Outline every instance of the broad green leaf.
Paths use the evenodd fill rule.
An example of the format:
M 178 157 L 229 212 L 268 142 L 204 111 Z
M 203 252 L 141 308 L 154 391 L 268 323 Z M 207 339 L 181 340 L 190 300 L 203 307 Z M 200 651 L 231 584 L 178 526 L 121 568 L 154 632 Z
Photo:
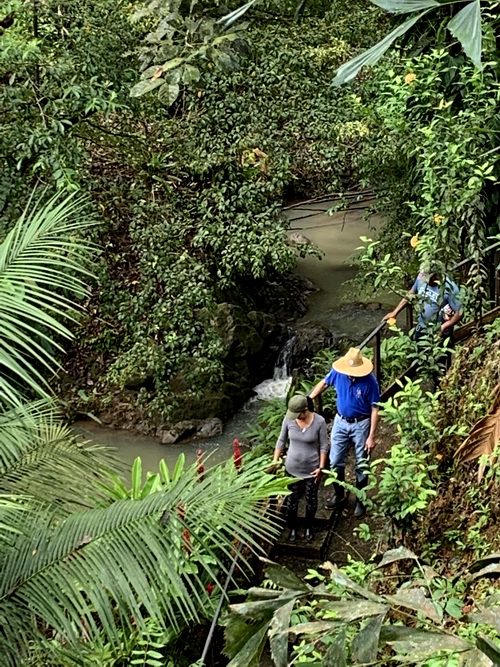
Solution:
M 291 571 L 287 568 L 277 563 L 271 562 L 264 558 L 260 559 L 267 564 L 266 569 L 266 576 L 275 584 L 285 589 L 289 589 L 295 591 L 307 591 L 311 589 L 307 584 Z
M 380 59 L 396 40 L 405 33 L 430 10 L 427 10 L 411 18 L 396 28 L 383 39 L 371 48 L 344 64 L 338 69 L 335 77 L 332 82 L 334 86 L 340 86 L 354 79 L 361 69 L 366 66 L 373 65 Z
M 201 74 L 200 70 L 196 67 L 189 64 L 185 64 L 182 76 L 182 81 L 187 85 L 198 82 L 201 78 Z
M 369 591 L 363 587 L 357 584 L 345 575 L 337 566 L 330 563 L 325 563 L 324 568 L 326 569 L 330 569 L 332 573 L 332 578 L 335 582 L 356 593 L 362 597 L 377 603 L 383 603 L 385 599 Z
M 145 498 L 151 494 L 161 490 L 161 482 L 159 474 L 154 474 L 149 477 L 143 487 L 141 493 L 141 498 Z
M 387 613 L 390 609 L 387 605 L 377 602 L 373 602 L 369 600 L 343 600 L 345 601 L 320 602 L 319 607 L 325 611 L 334 612 L 338 615 L 338 619 L 344 623 L 350 623 L 358 619 Z
M 352 642 L 351 647 L 353 658 L 355 662 L 364 663 L 375 663 L 377 658 L 379 640 L 381 628 L 386 614 L 383 613 L 372 619 L 361 629 Z
M 268 623 L 258 631 L 256 631 L 237 655 L 228 663 L 227 667 L 258 667 L 261 663 L 260 659 L 266 642 L 267 637 Z
M 422 588 L 399 589 L 396 594 L 392 596 L 387 596 L 386 599 L 391 603 L 398 606 L 402 606 L 424 614 L 425 616 L 438 623 L 441 621 L 441 617 L 433 602 L 425 595 L 425 590 Z
M 472 612 L 466 616 L 466 621 L 472 623 L 487 624 L 493 626 L 496 630 L 500 636 L 500 607 L 493 607 L 492 609 L 486 608 L 481 607 L 479 610 Z
M 313 621 L 311 622 L 303 623 L 295 625 L 289 628 L 289 632 L 298 635 L 307 634 L 305 635 L 312 634 L 323 633 L 331 631 L 339 628 L 340 624 L 339 622 L 331 621 Z
M 500 552 L 495 552 L 490 554 L 475 561 L 469 567 L 469 572 L 474 572 L 478 571 L 483 568 L 487 565 L 493 562 L 500 563 Z
M 260 619 L 266 615 L 270 617 L 274 612 L 286 604 L 292 599 L 294 600 L 300 596 L 301 592 L 290 592 L 286 595 L 272 600 L 265 600 L 249 602 L 245 602 L 231 605 L 230 610 L 234 613 L 254 619 Z
M 500 574 L 500 563 L 491 563 L 474 573 L 471 577 L 471 581 L 472 580 L 483 577 L 483 576 L 496 575 Z
M 266 634 L 273 614 L 271 613 L 260 621 L 251 620 L 249 623 L 244 617 L 237 614 L 230 614 L 226 622 L 224 631 L 225 641 L 224 654 L 230 658 L 235 658 L 245 646 L 260 629 L 264 628 Z
M 160 70 L 163 72 L 163 68 L 159 65 L 152 65 L 142 72 L 140 76 L 141 80 L 149 79 L 150 78 L 154 75 Z
M 217 23 L 221 24 L 225 27 L 229 26 L 240 18 L 255 4 L 256 0 L 250 0 L 249 2 L 219 19 Z
M 172 476 L 172 481 L 177 482 L 180 478 L 184 470 L 185 466 L 185 454 L 181 453 L 178 457 L 174 469 Z
M 180 89 L 178 84 L 164 84 L 158 92 L 158 97 L 160 101 L 167 106 L 171 106 L 179 96 Z
M 183 68 L 182 66 L 171 70 L 165 73 L 165 80 L 167 84 L 172 85 L 176 85 L 180 82 L 183 75 Z
M 294 598 L 275 612 L 272 618 L 269 631 L 271 652 L 275 667 L 287 667 L 288 663 L 288 637 L 287 633 L 290 623 L 291 614 L 296 601 Z
M 374 4 L 392 13 L 409 13 L 435 7 L 439 7 L 441 5 L 435 0 L 369 0 Z
M 437 651 L 448 650 L 460 652 L 472 649 L 472 645 L 456 636 L 445 634 L 440 634 L 403 626 L 385 625 L 381 629 L 380 636 L 381 642 L 389 644 L 397 651 L 404 654 L 411 654 L 412 660 L 417 661 L 423 660 L 430 656 Z
M 476 642 L 478 649 L 488 657 L 492 661 L 493 665 L 500 665 L 500 646 L 494 642 L 488 637 L 481 634 L 477 637 Z
M 328 648 L 326 651 L 322 661 L 322 667 L 346 667 L 347 662 L 345 642 L 346 638 L 346 633 L 345 629 L 342 629 L 337 636 L 332 644 Z
M 142 486 L 142 461 L 140 457 L 136 457 L 133 464 L 132 469 L 131 482 L 132 480 L 131 495 L 132 499 L 137 500 L 141 498 Z
M 161 459 L 159 465 L 160 473 L 163 483 L 168 484 L 170 484 L 171 479 L 170 478 L 170 472 L 168 466 L 168 465 L 164 459 Z
M 450 31 L 461 43 L 464 51 L 474 64 L 480 70 L 484 69 L 481 60 L 482 40 L 481 17 L 481 9 L 479 0 L 475 0 L 468 4 L 462 9 L 451 19 L 447 26 Z
M 247 591 L 247 593 L 250 598 L 265 599 L 275 599 L 281 596 L 281 591 L 267 588 L 250 587 Z
M 418 557 L 413 552 L 409 550 L 404 547 L 397 547 L 399 548 L 392 549 L 385 552 L 381 560 L 376 567 L 380 568 L 397 561 L 404 559 L 409 559 L 418 560 Z
M 472 650 L 462 654 L 463 659 L 464 657 L 463 663 L 461 663 L 461 667 L 492 667 L 492 663 L 488 657 L 478 649 L 474 648 Z
M 174 69 L 178 67 L 184 62 L 184 58 L 178 57 L 170 60 L 163 64 L 162 67 L 163 72 L 166 72 L 170 70 Z
M 164 84 L 164 80 L 161 77 L 154 80 L 149 79 L 141 81 L 134 85 L 130 91 L 130 97 L 139 97 L 147 93 Z

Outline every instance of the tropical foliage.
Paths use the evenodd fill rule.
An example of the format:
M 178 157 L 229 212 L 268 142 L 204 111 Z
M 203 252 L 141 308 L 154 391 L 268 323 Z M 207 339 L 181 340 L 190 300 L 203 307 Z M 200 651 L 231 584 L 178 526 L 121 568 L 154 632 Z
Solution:
M 196 622 L 213 614 L 218 597 L 216 591 L 222 587 L 231 559 L 235 557 L 235 544 L 241 541 L 252 549 L 260 549 L 257 541 L 273 534 L 272 517 L 266 518 L 260 503 L 272 494 L 284 492 L 287 480 L 278 481 L 263 472 L 263 460 L 257 460 L 244 466 L 239 475 L 232 462 L 209 469 L 201 480 L 194 466 L 184 471 L 181 459 L 173 473 L 162 463 L 157 484 L 141 497 L 101 500 L 98 507 L 57 518 L 41 500 L 26 498 L 16 511 L 8 504 L 2 514 L 2 524 L 7 530 L 1 556 L 3 574 L 0 616 L 5 619 L 0 640 L 4 665 L 17 665 L 38 655 L 52 660 L 51 664 L 65 664 L 64 654 L 71 654 L 75 660 L 103 643 L 110 645 L 116 658 L 120 657 L 122 632 L 147 631 L 153 621 L 161 631 L 172 634 L 167 651 L 188 622 Z M 57 641 L 47 641 L 55 632 Z
M 230 411 L 249 394 L 237 391 L 246 380 L 240 358 L 232 359 L 225 303 L 240 305 L 247 312 L 282 309 L 284 280 L 294 265 L 297 249 L 287 245 L 286 225 L 278 212 L 283 197 L 337 190 L 356 181 L 352 164 L 367 132 L 359 118 L 357 97 L 351 90 L 333 90 L 329 84 L 337 65 L 355 48 L 369 47 L 384 25 L 380 10 L 365 3 L 347 12 L 342 5 L 325 15 L 322 3 L 311 3 L 299 26 L 288 19 L 296 8 L 288 2 L 263 4 L 245 15 L 249 26 L 219 24 L 219 3 L 138 3 L 86 0 L 61 7 L 59 2 L 24 3 L 11 2 L 14 20 L 4 31 L 0 52 L 0 78 L 7 83 L 0 98 L 3 123 L 0 138 L 0 153 L 9 157 L 0 184 L 5 229 L 11 226 L 33 182 L 40 178 L 51 187 L 76 188 L 91 193 L 101 224 L 91 235 L 105 248 L 95 269 L 99 279 L 62 390 L 73 408 L 120 422 L 141 420 L 152 427 L 183 417 L 187 405 L 197 418 Z M 151 70 L 143 82 L 152 81 L 168 98 L 180 88 L 174 103 L 167 109 L 155 94 L 131 97 L 141 64 Z M 182 60 L 153 80 L 154 75 L 171 57 Z M 372 35 L 361 28 L 368 19 L 373 23 Z M 206 58 L 195 54 L 200 44 L 206 49 Z
M 74 320 L 77 304 L 74 299 L 88 295 L 88 287 L 83 279 L 90 277 L 87 267 L 94 253 L 92 247 L 81 239 L 82 234 L 95 220 L 85 212 L 85 203 L 71 196 L 63 198 L 55 196 L 43 206 L 32 202 L 0 245 L 0 277 L 2 289 L 0 296 L 0 317 L 2 324 L 0 339 L 0 400 L 4 408 L 17 406 L 26 389 L 42 397 L 48 397 L 49 385 L 42 372 L 53 372 L 57 368 L 56 353 L 63 350 L 59 340 L 71 338 L 70 330 L 59 319 Z
M 182 457 L 172 472 L 163 462 L 157 475 L 150 475 L 142 487 L 140 463 L 134 465 L 131 493 L 123 492 L 124 485 L 113 471 L 118 466 L 104 450 L 78 441 L 58 417 L 42 371 L 53 366 L 59 338 L 71 334 L 56 318 L 75 313 L 76 300 L 89 292 L 81 277 L 89 275 L 86 267 L 92 254 L 89 245 L 79 237 L 94 220 L 84 213 L 83 205 L 71 197 L 54 199 L 21 217 L 0 246 L 2 276 L 0 292 L 2 326 L 3 407 L 0 417 L 0 566 L 3 574 L 0 598 L 0 651 L 2 665 L 41 664 L 70 665 L 109 651 L 114 660 L 125 660 L 141 650 L 154 661 L 152 642 L 161 635 L 165 655 L 188 622 L 200 620 L 214 611 L 219 591 L 233 559 L 243 564 L 277 529 L 263 502 L 271 495 L 285 493 L 288 482 L 264 473 L 262 459 L 236 466 L 232 462 L 200 472 L 197 465 L 185 471 Z M 138 633 L 137 644 L 122 646 L 125 634 Z M 35 393 L 44 397 L 29 404 L 22 399 Z M 31 347 L 27 346 L 25 330 L 31 334 Z M 240 542 L 247 551 L 235 549 Z
M 454 589 L 431 568 L 422 564 L 414 553 L 403 547 L 386 552 L 378 564 L 356 569 L 351 565 L 341 569 L 327 561 L 320 570 L 310 570 L 306 580 L 302 580 L 284 567 L 275 563 L 268 563 L 266 574 L 273 587 L 251 588 L 247 602 L 232 605 L 226 628 L 227 652 L 232 659 L 228 667 L 244 664 L 258 664 L 268 636 L 274 663 L 278 667 L 286 667 L 291 662 L 339 667 L 367 664 L 379 665 L 402 664 L 443 666 L 457 663 L 458 658 L 465 665 L 487 664 L 485 657 L 495 663 L 500 656 L 500 647 L 491 639 L 500 629 L 498 623 L 498 597 L 485 595 L 483 600 L 462 619 L 460 589 Z M 394 571 L 394 579 L 389 591 L 376 592 L 382 578 L 381 569 Z M 395 569 L 393 564 L 403 560 L 413 562 L 414 568 L 410 575 Z M 289 657 L 289 637 L 293 643 L 293 650 Z M 426 663 L 431 656 L 435 662 Z
M 370 0 L 376 5 L 394 14 L 413 14 L 410 18 L 397 27 L 382 40 L 370 49 L 340 67 L 334 79 L 334 85 L 341 85 L 352 80 L 364 66 L 376 64 L 397 39 L 413 28 L 414 25 L 432 11 L 442 9 L 439 17 L 453 37 L 459 40 L 464 51 L 478 70 L 482 70 L 483 66 L 481 59 L 482 44 L 481 5 L 480 0 L 473 0 L 462 7 L 462 2 L 440 2 L 436 0 Z M 498 2 L 490 2 L 484 11 L 485 17 L 490 18 L 494 17 L 494 11 L 498 6 Z M 448 21 L 450 5 L 452 10 L 456 11 L 453 17 Z

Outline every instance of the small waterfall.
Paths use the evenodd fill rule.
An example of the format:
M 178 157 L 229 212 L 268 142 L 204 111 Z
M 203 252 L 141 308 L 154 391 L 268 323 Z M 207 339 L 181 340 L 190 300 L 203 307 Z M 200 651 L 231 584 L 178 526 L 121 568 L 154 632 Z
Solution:
M 257 395 L 257 398 L 263 400 L 271 400 L 277 398 L 285 398 L 291 383 L 291 354 L 295 340 L 295 336 L 292 336 L 280 350 L 274 369 L 273 378 L 265 380 L 261 383 L 253 388 Z

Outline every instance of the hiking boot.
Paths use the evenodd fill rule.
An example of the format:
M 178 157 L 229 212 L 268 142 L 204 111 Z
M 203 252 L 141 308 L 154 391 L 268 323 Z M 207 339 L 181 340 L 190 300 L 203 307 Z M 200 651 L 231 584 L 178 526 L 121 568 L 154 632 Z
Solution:
M 354 517 L 356 518 L 360 518 L 364 516 L 366 512 L 366 508 L 364 504 L 358 499 L 355 508 L 354 513 Z
M 344 497 L 344 495 L 343 488 L 341 488 L 335 492 L 333 496 L 329 499 L 327 501 L 325 504 L 326 509 L 334 509 L 343 501 Z
M 289 542 L 294 543 L 297 541 L 297 532 L 295 528 L 291 528 L 287 539 Z
M 359 518 L 363 517 L 366 512 L 366 508 L 363 502 L 358 498 L 356 504 L 354 512 L 354 517 Z M 357 481 L 356 484 L 357 489 L 362 490 L 367 486 L 369 480 L 367 475 L 361 481 Z
M 307 542 L 311 542 L 313 540 L 314 536 L 311 528 L 309 527 L 307 527 L 305 531 L 305 538 Z

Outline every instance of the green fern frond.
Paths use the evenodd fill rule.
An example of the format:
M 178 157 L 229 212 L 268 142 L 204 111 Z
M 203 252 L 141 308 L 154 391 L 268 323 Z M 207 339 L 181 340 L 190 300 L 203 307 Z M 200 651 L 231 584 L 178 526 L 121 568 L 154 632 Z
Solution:
M 59 366 L 53 351 L 62 350 L 57 337 L 70 338 L 72 334 L 60 319 L 71 320 L 78 305 L 74 299 L 81 299 L 89 292 L 84 280 L 91 275 L 86 268 L 95 250 L 93 246 L 81 239 L 81 232 L 95 223 L 91 216 L 85 213 L 85 202 L 71 195 L 63 199 L 56 195 L 44 205 L 31 206 L 31 199 L 26 210 L 0 245 L 0 353 L 0 400 L 7 405 L 18 405 L 26 387 L 40 396 L 46 396 L 50 393 L 49 386 L 41 371 L 53 370 Z
M 262 471 L 268 461 L 250 461 L 239 475 L 231 462 L 207 471 L 205 478 L 200 481 L 194 465 L 158 492 L 139 500 L 126 499 L 113 502 L 108 507 L 76 513 L 59 523 L 54 516 L 34 517 L 27 534 L 18 536 L 0 564 L 2 573 L 0 588 L 0 616 L 5 616 L 5 609 L 23 609 L 21 628 L 12 623 L 0 630 L 0 653 L 11 656 L 9 664 L 15 664 L 21 635 L 35 641 L 40 627 L 44 625 L 60 633 L 66 643 L 78 647 L 84 633 L 91 637 L 106 636 L 111 643 L 118 640 L 120 628 L 144 627 L 148 617 L 153 617 L 163 627 L 179 628 L 181 624 L 199 618 L 201 609 L 211 605 L 205 586 L 208 581 L 221 588 L 235 552 L 235 541 L 243 541 L 253 551 L 259 551 L 259 540 L 270 538 L 278 529 L 272 517 L 263 513 L 261 501 L 271 495 L 285 492 L 286 480 L 278 480 Z
M 110 451 L 97 446 L 79 442 L 68 426 L 62 423 L 51 402 L 37 401 L 0 414 L 0 493 L 26 494 L 48 503 L 53 503 L 63 514 L 83 508 L 95 506 L 96 501 L 105 499 L 105 493 L 98 490 L 98 483 L 104 482 L 110 472 L 120 468 Z

